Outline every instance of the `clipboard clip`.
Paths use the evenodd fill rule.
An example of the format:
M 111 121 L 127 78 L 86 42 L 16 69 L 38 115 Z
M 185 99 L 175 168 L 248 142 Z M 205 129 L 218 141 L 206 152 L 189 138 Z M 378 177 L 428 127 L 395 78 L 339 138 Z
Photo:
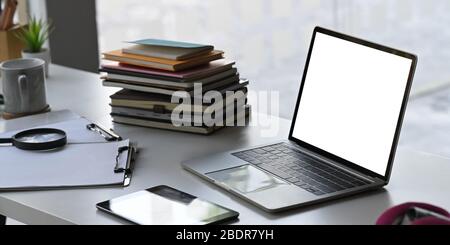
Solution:
M 136 147 L 131 145 L 129 146 L 123 146 L 118 148 L 118 152 L 116 156 L 116 161 L 114 169 L 114 173 L 124 173 L 124 171 L 126 175 L 131 175 L 132 171 L 131 168 L 131 164 L 135 159 L 135 155 L 137 152 Z M 122 153 L 126 151 L 128 151 L 127 162 L 125 167 L 120 167 L 119 159 Z
M 111 130 L 107 130 L 96 124 L 92 123 L 87 125 L 86 124 L 86 128 L 91 131 L 99 133 L 101 136 L 105 138 L 105 140 L 109 142 L 114 141 L 121 141 L 122 139 L 122 138 Z

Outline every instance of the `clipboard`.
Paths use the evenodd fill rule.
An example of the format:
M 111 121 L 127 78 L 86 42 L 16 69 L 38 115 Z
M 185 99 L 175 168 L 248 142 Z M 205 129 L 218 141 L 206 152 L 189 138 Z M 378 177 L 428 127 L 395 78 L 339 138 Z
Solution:
M 65 131 L 68 137 L 68 144 L 81 143 L 96 143 L 118 141 L 123 139 L 112 130 L 109 130 L 82 117 L 75 118 L 55 123 L 35 124 L 30 127 L 21 127 L 17 129 L 3 133 L 0 133 L 0 138 L 9 138 L 17 133 L 27 129 L 42 128 L 56 128 Z M 7 122 L 10 122 L 14 123 L 14 119 Z
M 72 116 L 67 120 L 59 120 L 59 122 L 49 124 L 47 119 L 54 115 L 43 117 L 46 124 L 40 125 L 36 122 L 37 117 L 32 116 L 28 120 L 32 121 L 34 126 L 29 128 L 48 127 L 57 128 L 66 131 L 68 138 L 68 144 L 63 148 L 53 152 L 35 152 L 23 151 L 11 146 L 0 146 L 0 156 L 2 156 L 0 178 L 0 191 L 40 190 L 51 189 L 110 186 L 121 186 L 126 187 L 130 185 L 132 177 L 132 169 L 138 151 L 137 146 L 128 140 L 124 140 L 116 133 L 79 116 Z M 7 136 L 24 129 L 1 133 L 0 136 Z M 12 119 L 9 123 L 14 123 Z

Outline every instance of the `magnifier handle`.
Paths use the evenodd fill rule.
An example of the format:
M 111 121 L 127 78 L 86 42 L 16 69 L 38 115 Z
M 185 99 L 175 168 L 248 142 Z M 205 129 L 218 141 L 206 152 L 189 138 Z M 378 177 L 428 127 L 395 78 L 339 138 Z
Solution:
M 10 138 L 0 138 L 0 144 L 8 144 L 12 143 L 12 139 Z

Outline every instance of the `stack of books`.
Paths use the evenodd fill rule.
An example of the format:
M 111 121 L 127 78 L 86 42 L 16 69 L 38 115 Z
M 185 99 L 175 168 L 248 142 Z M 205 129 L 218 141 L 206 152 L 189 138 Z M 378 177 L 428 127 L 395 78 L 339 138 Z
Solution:
M 114 122 L 118 123 L 204 134 L 209 134 L 226 126 L 244 125 L 250 113 L 250 107 L 247 103 L 247 87 L 249 80 L 241 79 L 234 62 L 227 60 L 223 57 L 224 52 L 217 50 L 211 45 L 207 45 L 152 39 L 133 41 L 128 48 L 103 53 L 104 58 L 101 67 L 103 86 L 124 88 L 111 96 L 112 117 Z

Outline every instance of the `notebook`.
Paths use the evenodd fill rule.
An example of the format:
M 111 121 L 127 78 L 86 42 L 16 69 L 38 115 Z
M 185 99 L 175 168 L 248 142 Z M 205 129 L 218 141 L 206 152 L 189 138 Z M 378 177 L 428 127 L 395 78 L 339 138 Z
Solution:
M 157 93 L 167 95 L 171 95 L 178 91 L 182 90 L 187 92 L 186 96 L 187 95 L 192 96 L 194 93 L 193 87 L 187 88 L 162 88 L 158 87 L 150 86 L 144 83 L 128 82 L 112 80 L 103 80 L 103 86 L 108 87 L 116 87 L 133 90 L 151 93 Z M 228 86 L 230 86 L 239 82 L 239 73 L 214 82 L 206 85 L 202 87 L 203 92 L 207 92 L 207 91 Z
M 181 118 L 172 118 L 172 111 L 167 111 L 163 113 L 158 111 L 150 110 L 138 109 L 126 107 L 119 107 L 113 106 L 111 111 L 111 115 L 123 116 L 128 117 L 133 117 L 164 122 L 168 122 L 189 123 L 196 118 L 205 118 L 204 124 L 210 125 L 215 122 L 216 116 L 214 115 L 222 114 L 222 118 L 225 119 L 226 115 L 230 115 L 235 113 L 235 106 L 224 106 L 223 108 L 217 107 L 213 109 L 209 108 L 202 113 L 196 112 L 193 113 L 191 118 L 187 117 Z M 184 110 L 184 115 L 186 115 L 186 112 L 191 110 L 187 109 L 189 110 Z
M 112 105 L 114 113 L 115 108 L 122 108 L 121 111 L 127 110 L 136 109 L 135 112 L 145 114 L 144 110 L 147 111 L 152 111 L 160 114 L 163 113 L 168 113 L 172 112 L 175 108 L 182 109 L 187 112 L 202 113 L 212 113 L 217 110 L 220 110 L 222 106 L 226 106 L 232 103 L 236 100 L 246 100 L 247 96 L 247 88 L 240 90 L 243 93 L 238 93 L 235 95 L 224 96 L 223 104 L 218 103 L 216 104 L 202 104 L 198 105 L 194 104 L 185 104 L 171 103 L 171 101 L 162 101 L 150 100 L 147 98 L 143 98 L 138 95 L 136 96 L 112 96 L 111 107 Z M 135 91 L 131 91 L 131 93 L 135 93 Z
M 201 84 L 206 85 L 234 75 L 238 73 L 236 68 L 232 68 L 223 72 L 204 78 L 188 82 L 172 81 L 168 81 L 163 79 L 153 78 L 148 78 L 135 76 L 133 73 L 122 72 L 116 73 L 109 73 L 102 77 L 102 79 L 119 82 L 147 86 L 145 85 L 163 88 L 182 89 L 186 89 L 193 88 L 195 84 Z
M 156 39 L 145 39 L 131 42 L 130 43 L 136 44 L 129 47 L 123 49 L 123 52 L 126 53 L 146 56 L 160 58 L 175 60 L 184 60 L 192 58 L 197 56 L 204 55 L 212 51 L 215 48 L 211 45 L 206 45 L 190 43 L 164 40 Z
M 118 105 L 115 103 L 120 103 L 120 106 L 129 106 L 122 103 L 129 103 L 142 105 L 149 106 L 158 105 L 167 106 L 171 106 L 175 107 L 178 103 L 172 103 L 172 96 L 170 95 L 151 93 L 133 90 L 124 89 L 111 96 L 112 105 Z M 240 83 L 235 84 L 222 88 L 217 89 L 218 92 L 221 93 L 224 98 L 227 96 L 227 92 L 243 91 L 246 94 L 248 90 L 246 86 L 249 84 L 248 80 L 241 80 Z M 210 104 L 213 98 L 212 95 L 207 94 L 200 96 L 194 95 L 193 98 L 197 98 L 203 101 L 203 105 L 206 106 Z
M 224 126 L 216 126 L 212 127 L 200 126 L 182 126 L 178 127 L 172 124 L 172 122 L 156 121 L 149 120 L 144 118 L 136 117 L 131 117 L 116 115 L 112 114 L 113 122 L 118 123 L 129 125 L 162 129 L 184 132 L 200 134 L 208 135 L 220 129 L 224 128 Z M 240 113 L 234 118 L 227 118 L 224 123 L 225 125 L 234 121 L 238 121 L 245 118 L 246 122 L 250 114 L 250 106 L 246 104 L 244 113 Z
M 223 58 L 223 51 L 216 50 L 209 53 L 205 55 L 196 57 L 192 59 L 179 61 L 175 60 L 165 59 L 161 58 L 149 57 L 138 55 L 124 53 L 120 50 L 103 53 L 104 59 L 134 65 L 152 68 L 165 70 L 172 71 L 178 71 L 205 64 L 211 61 L 221 59 Z
M 139 77 L 156 78 L 163 79 L 173 81 L 188 82 L 196 80 L 210 76 L 231 69 L 235 62 L 224 59 L 220 59 L 211 62 L 207 64 L 187 70 L 183 71 L 174 72 L 155 69 L 125 64 L 120 63 L 116 62 L 106 62 L 101 65 L 100 71 L 107 72 L 123 74 L 118 72 L 129 72 L 126 74 L 132 74 Z
M 181 48 L 192 49 L 201 48 L 211 48 L 212 50 L 213 46 L 212 45 L 208 45 L 192 43 L 187 42 L 175 41 L 159 39 L 143 39 L 141 40 L 131 41 L 128 43 L 141 44 L 141 45 L 156 46 L 172 47 Z

